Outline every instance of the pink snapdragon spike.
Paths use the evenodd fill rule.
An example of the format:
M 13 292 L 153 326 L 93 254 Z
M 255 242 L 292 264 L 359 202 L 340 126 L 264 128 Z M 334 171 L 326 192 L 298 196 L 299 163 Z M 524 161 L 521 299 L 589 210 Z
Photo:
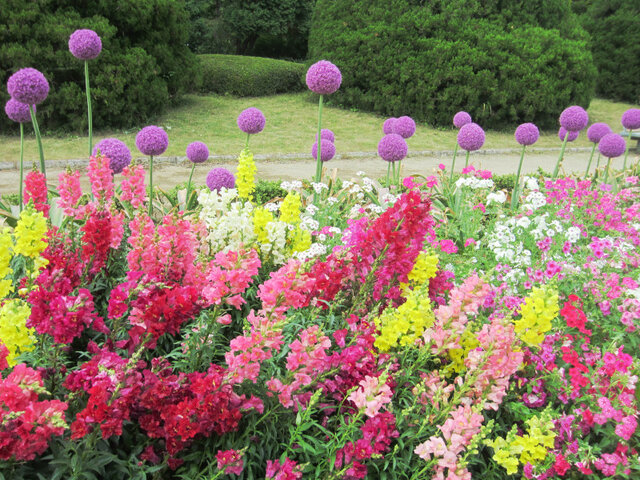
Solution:
M 144 206 L 146 195 L 146 187 L 144 181 L 145 173 L 143 167 L 140 165 L 128 165 L 123 169 L 122 174 L 121 193 L 120 200 L 127 202 L 135 209 L 138 209 Z
M 60 173 L 59 178 L 59 184 L 58 188 L 59 198 L 57 201 L 58 207 L 62 209 L 65 215 L 75 218 L 80 210 L 78 203 L 82 195 L 82 191 L 80 183 L 80 172 L 78 171 L 72 172 L 69 171 Z M 77 218 L 81 218 L 84 214 L 80 213 Z

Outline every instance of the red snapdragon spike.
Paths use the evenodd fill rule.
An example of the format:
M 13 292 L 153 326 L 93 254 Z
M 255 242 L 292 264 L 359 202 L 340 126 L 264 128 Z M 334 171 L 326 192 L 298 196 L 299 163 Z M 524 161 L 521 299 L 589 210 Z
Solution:
M 23 203 L 26 204 L 32 200 L 37 211 L 41 211 L 45 217 L 48 217 L 50 206 L 47 201 L 47 190 L 46 177 L 42 172 L 36 171 L 32 171 L 26 174 L 24 182 L 25 186 L 23 193 Z

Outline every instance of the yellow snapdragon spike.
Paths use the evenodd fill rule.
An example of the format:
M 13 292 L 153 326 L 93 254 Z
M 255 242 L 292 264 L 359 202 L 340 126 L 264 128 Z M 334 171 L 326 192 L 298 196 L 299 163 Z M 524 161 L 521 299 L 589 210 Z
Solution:
M 47 247 L 47 242 L 43 240 L 47 232 L 47 222 L 42 212 L 36 211 L 31 205 L 21 212 L 20 218 L 14 231 L 15 243 L 14 249 L 14 254 L 17 254 L 34 259 L 38 257 L 43 250 Z
M 291 232 L 291 249 L 292 253 L 299 252 L 303 252 L 309 249 L 312 243 L 311 238 L 311 233 L 298 227 Z
M 529 346 L 540 345 L 544 339 L 545 333 L 552 329 L 552 320 L 556 318 L 559 312 L 558 295 L 557 290 L 549 286 L 545 286 L 540 288 L 534 287 L 530 295 L 525 298 L 525 303 L 521 306 L 520 311 L 521 319 L 514 321 L 514 329 L 519 338 Z
M 284 199 L 280 207 L 280 220 L 287 223 L 295 225 L 300 222 L 300 217 L 302 202 L 299 194 L 296 192 L 290 191 Z
M 253 221 L 254 231 L 256 235 L 258 243 L 268 243 L 269 241 L 267 229 L 267 224 L 274 221 L 273 213 L 262 207 L 254 209 L 253 216 Z
M 255 175 L 257 171 L 253 158 L 253 155 L 249 149 L 245 147 L 240 154 L 236 178 L 236 187 L 238 191 L 238 196 L 249 201 L 253 201 L 253 193 L 255 190 Z
M 10 367 L 16 364 L 16 358 L 23 352 L 32 351 L 35 340 L 34 330 L 26 327 L 26 321 L 30 315 L 31 311 L 29 306 L 21 300 L 15 299 L 11 299 L 6 301 L 0 308 L 0 340 L 7 348 L 9 352 L 7 360 Z

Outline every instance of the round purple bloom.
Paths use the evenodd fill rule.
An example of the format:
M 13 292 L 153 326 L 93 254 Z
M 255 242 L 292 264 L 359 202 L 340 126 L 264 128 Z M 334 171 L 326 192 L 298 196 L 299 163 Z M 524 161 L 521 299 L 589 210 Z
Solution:
M 609 133 L 601 138 L 600 142 L 598 144 L 598 149 L 602 155 L 608 158 L 612 158 L 621 156 L 625 152 L 626 148 L 626 143 L 623 137 L 618 134 L 614 133 Z
M 416 130 L 416 125 L 414 120 L 410 117 L 406 116 L 402 116 L 397 119 L 393 124 L 393 132 L 401 136 L 406 139 L 412 137 Z
M 31 121 L 31 118 L 29 110 L 29 105 L 22 103 L 12 98 L 7 101 L 5 108 L 5 112 L 10 120 L 19 123 L 27 123 Z M 33 107 L 34 113 L 36 112 L 36 108 L 34 104 Z
M 461 112 L 456 113 L 453 118 L 453 123 L 455 127 L 460 128 L 465 125 L 469 123 L 472 123 L 472 119 L 469 113 L 468 113 L 464 111 L 459 111 Z
M 515 132 L 515 138 L 517 142 L 521 145 L 526 146 L 532 145 L 538 141 L 539 137 L 539 130 L 535 124 L 531 123 L 525 123 L 518 126 Z
M 209 152 L 208 148 L 206 144 L 202 142 L 197 141 L 189 144 L 186 150 L 186 155 L 189 160 L 194 163 L 202 163 L 206 161 L 209 157 Z
M 165 152 L 168 146 L 169 142 L 167 133 L 160 127 L 154 126 L 146 126 L 136 135 L 136 145 L 141 154 L 153 156 L 159 155 Z
M 559 131 L 558 132 L 558 136 L 560 140 L 564 141 L 566 134 L 569 133 L 569 135 L 567 139 L 568 142 L 572 142 L 577 139 L 579 135 L 579 131 L 571 131 L 567 132 L 567 131 L 564 127 L 560 127 Z
M 212 168 L 208 174 L 206 180 L 206 184 L 211 191 L 218 191 L 223 188 L 231 189 L 235 187 L 235 177 L 230 171 L 222 167 Z
M 621 122 L 624 128 L 628 130 L 635 130 L 640 128 L 640 109 L 631 108 L 624 112 L 621 119 Z
M 337 66 L 330 62 L 325 60 L 321 60 L 310 67 L 307 72 L 306 77 L 306 83 L 309 89 L 315 93 L 322 95 L 331 94 L 338 90 L 342 81 L 341 73 Z
M 264 128 L 266 121 L 265 117 L 259 109 L 254 107 L 251 107 L 241 112 L 237 119 L 237 124 L 240 130 L 248 134 L 256 134 L 261 132 Z
M 472 151 L 479 150 L 483 145 L 485 141 L 485 134 L 483 129 L 475 123 L 468 123 L 460 128 L 457 138 L 458 145 L 463 149 L 467 151 Z
M 587 113 L 581 106 L 572 106 L 565 109 L 561 114 L 559 118 L 560 125 L 570 132 L 579 132 L 587 126 L 589 118 Z
M 8 92 L 11 97 L 19 102 L 31 105 L 39 104 L 45 100 L 49 91 L 49 84 L 43 74 L 37 70 L 32 68 L 25 68 L 16 72 L 8 79 L 7 86 Z
M 95 156 L 98 152 L 103 156 L 110 159 L 110 167 L 114 174 L 121 173 L 123 169 L 131 163 L 131 153 L 128 147 L 121 141 L 115 138 L 108 138 L 101 141 L 94 146 L 93 153 Z
M 394 125 L 397 120 L 397 118 L 393 117 L 386 119 L 383 124 L 383 132 L 385 135 L 393 133 L 393 131 Z
M 69 49 L 73 56 L 81 60 L 88 60 L 95 59 L 100 53 L 102 49 L 102 45 L 101 40 L 97 33 L 92 30 L 86 29 L 80 29 L 72 33 L 68 43 Z
M 406 157 L 408 150 L 407 144 L 404 138 L 397 134 L 393 133 L 384 136 L 380 141 L 378 145 L 378 153 L 382 159 L 388 162 L 394 162 L 399 161 Z
M 329 129 L 322 129 L 321 132 L 321 138 L 323 142 L 326 140 L 331 141 L 329 142 L 335 143 L 335 136 L 333 132 Z M 316 135 L 316 142 L 317 140 L 317 133 Z
M 591 125 L 587 131 L 587 136 L 590 141 L 597 144 L 601 139 L 604 136 L 612 132 L 612 130 L 607 123 L 598 122 L 600 123 L 595 123 Z
M 327 140 L 322 136 L 321 149 L 321 161 L 324 162 L 331 160 L 335 155 L 336 151 L 335 146 L 331 141 Z M 312 146 L 312 150 L 311 151 L 313 158 L 317 160 L 317 155 L 318 145 L 316 141 Z

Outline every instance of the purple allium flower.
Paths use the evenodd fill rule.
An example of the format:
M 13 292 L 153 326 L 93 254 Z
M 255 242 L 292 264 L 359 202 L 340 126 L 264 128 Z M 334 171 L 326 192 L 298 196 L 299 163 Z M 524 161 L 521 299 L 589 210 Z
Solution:
M 107 138 L 96 144 L 93 149 L 93 153 L 95 156 L 98 152 L 105 157 L 109 158 L 110 162 L 110 167 L 114 174 L 121 173 L 125 167 L 131 163 L 131 153 L 128 147 L 121 141 L 115 138 Z
M 378 145 L 378 153 L 382 159 L 388 162 L 394 162 L 399 161 L 406 157 L 408 150 L 407 144 L 404 138 L 398 134 L 392 133 L 384 136 L 380 141 Z
M 626 143 L 623 137 L 618 134 L 614 133 L 609 133 L 602 137 L 598 145 L 599 150 L 602 155 L 608 158 L 612 158 L 621 156 L 625 152 L 626 148 Z
M 37 70 L 32 68 L 25 68 L 16 72 L 8 79 L 7 86 L 8 92 L 11 97 L 19 102 L 31 105 L 39 104 L 45 100 L 49 91 L 49 84 L 43 74 Z
M 326 140 L 331 141 L 329 142 L 335 143 L 335 136 L 333 132 L 329 129 L 322 129 L 321 132 L 321 138 L 323 142 Z M 317 140 L 317 133 L 316 135 L 316 142 Z
M 212 168 L 208 174 L 206 180 L 206 184 L 211 191 L 218 191 L 223 188 L 231 189 L 235 187 L 235 177 L 230 171 L 222 167 Z
M 336 151 L 335 146 L 332 142 L 322 137 L 321 148 L 321 161 L 324 162 L 331 160 L 335 155 Z M 316 141 L 312 146 L 312 150 L 311 151 L 313 158 L 317 160 L 317 155 L 318 145 Z
M 206 144 L 202 142 L 197 141 L 189 144 L 186 150 L 186 155 L 189 160 L 194 163 L 202 163 L 206 161 L 209 157 L 209 152 L 208 148 Z
M 334 93 L 340 87 L 342 79 L 341 73 L 337 66 L 330 62 L 325 60 L 321 60 L 310 67 L 307 72 L 306 77 L 306 83 L 309 89 L 315 93 L 322 95 L 326 95 Z
M 80 29 L 72 33 L 68 43 L 69 49 L 73 56 L 81 60 L 88 60 L 95 59 L 100 53 L 102 49 L 102 45 L 101 40 L 97 33 L 92 30 L 86 29 Z
M 464 111 L 459 111 L 461 112 L 456 113 L 453 118 L 453 123 L 455 127 L 460 128 L 465 125 L 469 123 L 472 123 L 472 119 L 469 113 L 468 113 Z
M 590 141 L 597 144 L 603 136 L 607 134 L 612 133 L 612 130 L 607 123 L 598 122 L 600 123 L 595 123 L 591 125 L 587 131 L 587 136 Z
M 570 132 L 578 132 L 585 128 L 588 123 L 589 118 L 587 113 L 581 106 L 572 106 L 565 109 L 561 114 L 559 118 L 560 125 Z
M 7 101 L 5 108 L 5 112 L 10 120 L 19 123 L 27 123 L 31 121 L 31 118 L 29 110 L 29 105 L 22 103 L 12 98 Z M 34 114 L 36 111 L 36 107 L 37 106 L 33 105 Z
M 471 151 L 479 150 L 483 145 L 485 141 L 485 134 L 483 129 L 475 123 L 469 123 L 461 127 L 457 136 L 458 145 L 464 150 Z
M 385 135 L 393 133 L 393 131 L 394 125 L 397 120 L 397 118 L 393 117 L 386 119 L 383 124 L 383 132 Z
M 265 117 L 259 109 L 254 107 L 250 107 L 241 112 L 237 119 L 237 124 L 240 130 L 248 134 L 256 134 L 261 132 L 264 128 L 266 121 Z
M 167 133 L 160 127 L 154 126 L 146 126 L 136 135 L 136 145 L 140 152 L 145 155 L 155 156 L 163 153 L 166 151 L 169 142 Z
M 560 127 L 558 132 L 558 136 L 561 141 L 564 141 L 566 134 L 569 133 L 567 140 L 567 142 L 572 142 L 577 139 L 579 135 L 579 131 L 573 131 L 567 132 L 567 131 L 564 127 Z
M 412 137 L 416 130 L 416 125 L 414 120 L 410 117 L 406 116 L 403 116 L 398 118 L 393 124 L 393 132 L 401 136 L 406 139 Z
M 539 138 L 539 130 L 535 124 L 531 123 L 525 123 L 518 126 L 515 132 L 515 139 L 520 145 L 527 146 L 533 145 Z
M 640 128 L 640 109 L 631 108 L 624 112 L 621 119 L 621 122 L 624 128 L 628 130 L 635 130 Z

